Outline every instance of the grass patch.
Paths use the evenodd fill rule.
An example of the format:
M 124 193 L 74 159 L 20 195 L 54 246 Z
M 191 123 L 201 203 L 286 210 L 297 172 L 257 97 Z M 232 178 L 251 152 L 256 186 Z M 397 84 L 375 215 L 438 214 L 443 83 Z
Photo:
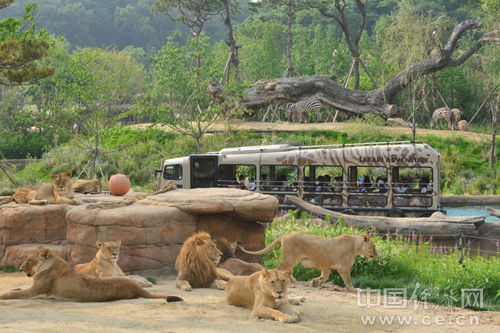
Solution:
M 0 272 L 7 273 L 9 273 L 20 272 L 20 271 L 17 267 L 8 265 L 9 266 L 0 266 Z
M 495 257 L 487 258 L 480 256 L 470 257 L 465 250 L 464 264 L 459 264 L 459 252 L 454 248 L 438 247 L 432 242 L 432 238 L 424 239 L 415 235 L 405 237 L 398 235 L 375 235 L 371 237 L 376 245 L 379 256 L 372 260 L 359 256 L 356 259 L 351 271 L 353 283 L 358 288 L 367 289 L 401 288 L 406 290 L 407 297 L 421 301 L 435 303 L 441 306 L 461 306 L 461 292 L 465 289 L 481 289 L 483 293 L 484 305 L 483 310 L 500 311 L 500 259 Z M 286 219 L 279 219 L 266 228 L 266 245 L 285 233 L 294 232 L 301 232 L 329 237 L 333 237 L 343 234 L 362 234 L 361 230 L 351 228 L 340 222 L 335 224 L 309 218 L 304 213 L 299 220 L 292 212 Z M 320 275 L 318 270 L 305 268 L 299 264 L 294 269 L 294 275 L 298 280 L 307 281 Z M 280 247 L 278 246 L 264 256 L 264 266 L 270 268 L 276 267 L 280 261 Z M 343 280 L 337 272 L 332 272 L 329 280 L 338 285 L 343 286 Z

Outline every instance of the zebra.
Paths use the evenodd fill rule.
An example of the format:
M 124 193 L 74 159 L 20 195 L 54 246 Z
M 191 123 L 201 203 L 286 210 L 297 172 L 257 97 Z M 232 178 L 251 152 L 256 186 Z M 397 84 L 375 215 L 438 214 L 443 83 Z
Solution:
M 437 122 L 441 120 L 445 120 L 448 124 L 448 127 L 451 131 L 452 127 L 451 116 L 451 112 L 449 108 L 445 107 L 442 107 L 435 110 L 431 118 L 430 125 L 431 128 L 435 128 L 437 124 Z
M 458 122 L 456 126 L 457 130 L 462 131 L 468 131 L 468 125 L 469 125 L 467 121 L 465 120 L 462 120 L 458 121 Z
M 458 123 L 461 119 L 461 110 L 457 108 L 453 108 L 450 110 L 451 114 L 451 122 L 454 129 L 458 129 Z
M 317 99 L 305 99 L 299 101 L 295 103 L 288 103 L 286 106 L 286 110 L 285 114 L 287 119 L 292 121 L 303 122 L 309 122 L 310 118 L 308 114 L 311 111 L 315 113 L 317 122 L 321 122 L 321 115 L 320 110 L 322 106 L 321 102 Z

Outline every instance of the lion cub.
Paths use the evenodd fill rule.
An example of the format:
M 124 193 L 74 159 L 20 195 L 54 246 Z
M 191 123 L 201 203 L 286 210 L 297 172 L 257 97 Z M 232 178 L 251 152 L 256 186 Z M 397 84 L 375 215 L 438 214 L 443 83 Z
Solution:
M 121 240 L 110 242 L 97 241 L 95 245 L 99 248 L 94 258 L 91 262 L 83 264 L 77 264 L 74 269 L 77 273 L 99 277 L 116 277 L 125 276 L 134 280 L 142 287 L 151 287 L 152 283 L 141 276 L 135 275 L 126 276 L 117 263 L 119 256 L 121 244 Z
M 294 323 L 300 321 L 300 312 L 296 310 L 289 304 L 298 305 L 305 300 L 303 297 L 293 298 L 288 298 L 288 290 L 292 273 L 292 269 L 287 269 L 283 271 L 276 269 L 267 270 L 263 269 L 248 276 L 235 276 L 228 280 L 225 290 L 225 298 L 228 304 L 241 307 L 247 308 L 252 310 L 252 316 L 264 319 L 270 319 L 287 323 Z

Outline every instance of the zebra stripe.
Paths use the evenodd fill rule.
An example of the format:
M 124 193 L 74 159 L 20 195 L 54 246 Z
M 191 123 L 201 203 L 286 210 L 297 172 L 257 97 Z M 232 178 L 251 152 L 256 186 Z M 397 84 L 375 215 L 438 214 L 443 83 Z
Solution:
M 312 111 L 315 113 L 317 122 L 321 122 L 321 115 L 320 110 L 322 106 L 321 102 L 316 99 L 304 99 L 306 100 L 301 100 L 295 103 L 290 103 L 286 105 L 286 118 L 289 120 L 301 122 L 304 120 L 304 122 L 308 122 L 310 119 L 308 113 Z
M 457 129 L 457 130 L 462 131 L 468 131 L 468 122 L 465 120 L 460 120 L 459 122 L 458 120 L 457 127 L 456 125 Z
M 451 118 L 451 112 L 449 108 L 445 107 L 442 107 L 435 110 L 431 118 L 430 127 L 434 129 L 437 125 L 438 121 L 444 120 L 448 123 L 448 127 L 451 131 L 452 127 Z

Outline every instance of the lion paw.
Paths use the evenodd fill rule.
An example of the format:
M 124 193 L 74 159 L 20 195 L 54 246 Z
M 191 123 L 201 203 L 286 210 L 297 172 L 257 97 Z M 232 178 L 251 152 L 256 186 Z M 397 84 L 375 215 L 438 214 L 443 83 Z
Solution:
M 286 323 L 295 323 L 299 321 L 300 320 L 300 316 L 297 314 L 294 314 L 290 315 L 286 315 L 282 317 L 280 321 Z
M 299 296 L 297 297 L 290 297 L 289 299 L 289 303 L 293 305 L 301 305 L 299 304 L 305 301 L 305 297 L 303 296 Z
M 312 287 L 318 287 L 322 286 L 323 282 L 324 281 L 320 278 L 316 278 L 310 281 L 312 282 L 310 283 Z

